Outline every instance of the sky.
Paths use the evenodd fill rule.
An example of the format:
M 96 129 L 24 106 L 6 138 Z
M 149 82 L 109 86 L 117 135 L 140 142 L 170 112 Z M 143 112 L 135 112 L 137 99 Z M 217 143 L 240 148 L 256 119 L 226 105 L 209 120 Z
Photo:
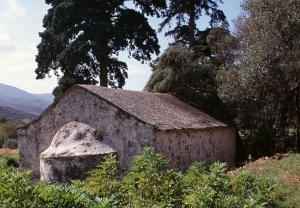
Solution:
M 49 5 L 45 4 L 43 0 L 0 0 L 0 83 L 10 85 L 21 89 L 31 93 L 51 93 L 57 84 L 57 79 L 54 75 L 43 80 L 36 80 L 35 70 L 37 66 L 35 59 L 37 52 L 36 46 L 42 41 L 37 33 L 44 31 L 42 24 L 43 17 L 46 15 Z M 126 81 L 124 89 L 135 90 L 141 91 L 151 75 L 151 69 L 148 64 L 142 64 L 132 58 L 128 59 L 127 53 L 121 53 L 120 60 L 125 61 L 128 66 L 128 73 L 129 77 Z M 237 17 L 240 12 L 240 5 L 243 0 L 223 0 L 223 4 L 219 4 L 219 8 L 223 10 L 231 27 L 233 26 L 232 20 Z M 171 38 L 164 38 L 164 32 L 158 33 L 159 43 L 161 47 L 161 53 L 166 49 L 169 42 L 173 42 Z M 196 23 L 200 29 L 204 29 L 208 26 L 206 17 Z M 154 18 L 149 18 L 149 23 L 155 30 L 161 21 Z

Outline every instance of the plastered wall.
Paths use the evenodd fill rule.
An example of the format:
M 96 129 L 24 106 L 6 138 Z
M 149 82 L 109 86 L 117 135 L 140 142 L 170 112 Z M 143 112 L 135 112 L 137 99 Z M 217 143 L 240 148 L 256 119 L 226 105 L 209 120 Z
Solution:
M 85 123 L 98 130 L 104 132 L 103 140 L 118 152 L 118 156 L 122 166 L 125 170 L 129 167 L 134 156 L 141 153 L 143 147 L 148 146 L 154 146 L 155 131 L 153 126 L 142 122 L 132 117 L 105 101 L 94 95 L 93 94 L 81 89 L 76 89 L 76 91 L 70 91 L 67 95 L 62 97 L 58 102 L 49 108 L 42 114 L 40 118 L 34 121 L 29 125 L 18 130 L 19 138 L 19 144 L 20 166 L 21 168 L 33 170 L 33 176 L 38 178 L 40 175 L 39 169 L 40 159 L 40 154 L 49 147 L 53 138 L 58 130 L 63 126 L 73 121 L 77 121 Z
M 214 128 L 199 130 L 173 130 L 165 131 L 157 130 L 151 125 L 143 122 L 135 118 L 95 95 L 81 88 L 75 90 L 71 90 L 56 103 L 51 106 L 37 119 L 28 125 L 18 130 L 19 142 L 20 168 L 33 170 L 33 177 L 40 178 L 40 154 L 50 146 L 52 140 L 57 132 L 65 125 L 73 121 L 78 121 L 88 125 L 103 133 L 103 141 L 117 151 L 118 157 L 124 171 L 130 167 L 134 156 L 142 152 L 143 147 L 148 146 L 156 147 L 157 152 L 161 153 L 169 159 L 174 167 L 178 170 L 184 170 L 190 166 L 194 161 L 206 161 L 208 164 L 216 161 L 226 162 L 230 167 L 234 167 L 235 145 L 235 131 L 233 127 L 228 127 Z
M 235 148 L 235 129 L 232 127 L 223 127 L 221 128 L 213 128 L 201 130 L 186 130 L 164 131 L 156 131 L 156 147 L 158 152 L 162 153 L 171 162 L 172 166 L 179 170 L 186 170 L 193 162 L 198 161 L 206 161 L 206 165 L 217 161 L 226 162 L 229 168 L 234 168 Z

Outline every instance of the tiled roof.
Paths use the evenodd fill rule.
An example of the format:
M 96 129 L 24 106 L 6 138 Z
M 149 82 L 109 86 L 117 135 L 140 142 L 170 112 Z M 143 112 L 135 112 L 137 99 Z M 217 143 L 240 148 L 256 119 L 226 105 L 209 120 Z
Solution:
M 77 85 L 71 89 L 76 90 L 76 87 L 82 88 L 107 101 L 113 105 L 140 120 L 146 123 L 153 125 L 158 129 L 164 130 L 173 129 L 200 129 L 218 127 L 227 126 L 226 124 L 195 108 L 185 103 L 173 95 L 162 93 L 155 93 L 108 88 L 92 85 Z

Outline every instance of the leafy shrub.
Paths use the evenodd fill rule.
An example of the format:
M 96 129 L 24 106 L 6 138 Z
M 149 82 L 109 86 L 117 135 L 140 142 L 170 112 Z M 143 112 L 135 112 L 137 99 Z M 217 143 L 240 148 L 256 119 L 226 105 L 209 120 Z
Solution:
M 177 207 L 181 204 L 182 190 L 182 184 L 181 182 L 182 174 L 178 173 L 171 169 L 169 162 L 160 155 L 155 153 L 153 148 L 145 147 L 141 155 L 139 155 L 134 158 L 133 165 L 129 172 L 123 180 L 123 192 L 124 198 L 128 200 L 128 207 L 152 207 L 156 206 L 161 207 Z
M 273 189 L 273 187 L 268 179 L 261 177 L 255 177 L 246 172 L 240 172 L 233 178 L 232 183 L 232 187 L 233 195 L 238 197 L 237 205 L 241 204 L 245 207 L 274 207 L 273 200 L 271 196 L 271 193 Z
M 1 116 L 0 119 L 0 123 L 6 123 L 7 121 L 6 117 Z
M 6 140 L 6 136 L 2 135 L 0 135 L 0 147 L 1 149 L 3 145 Z
M 103 162 L 96 166 L 96 168 L 88 173 L 89 176 L 86 179 L 85 185 L 85 189 L 91 196 L 96 197 L 96 196 L 101 197 L 109 197 L 113 195 L 113 194 L 117 194 L 121 188 L 121 181 L 119 177 L 120 173 L 120 167 L 119 163 L 116 158 L 116 155 L 110 155 L 106 157 L 105 157 Z
M 19 125 L 11 122 L 7 122 L 5 123 L 0 123 L 0 147 L 1 149 L 3 145 L 8 139 L 12 139 L 17 140 L 17 132 L 16 130 L 18 126 Z
M 202 162 L 199 162 L 192 165 L 188 170 L 186 174 L 183 179 L 183 181 L 186 187 L 186 194 L 184 200 L 184 204 L 190 207 L 212 207 L 217 205 L 221 203 L 220 201 L 225 197 L 226 191 L 230 185 L 230 181 L 228 177 L 225 172 L 226 168 L 225 164 L 221 163 L 215 163 L 210 166 L 210 172 L 206 171 L 206 170 Z
M 35 199 L 34 190 L 34 186 L 31 186 L 29 177 L 30 173 L 29 171 L 20 172 L 16 169 L 11 166 L 7 166 L 7 160 L 3 159 L 0 159 L 0 207 L 4 208 L 19 207 L 31 207 L 32 203 Z
M 271 196 L 272 187 L 267 179 L 255 177 L 247 173 L 242 172 L 233 177 L 226 174 L 226 165 L 223 163 L 215 163 L 209 166 L 209 172 L 204 168 L 203 163 L 196 163 L 190 167 L 183 179 L 186 186 L 186 192 L 184 200 L 184 204 L 188 207 L 237 207 L 273 207 L 274 205 Z
M 261 177 L 255 177 L 245 172 L 241 172 L 233 176 L 226 174 L 226 165 L 223 163 L 215 163 L 209 166 L 209 170 L 206 169 L 203 163 L 199 162 L 192 165 L 185 174 L 175 172 L 161 155 L 154 153 L 153 148 L 144 148 L 142 154 L 135 157 L 132 168 L 122 180 L 119 176 L 119 164 L 115 156 L 108 156 L 91 172 L 85 181 L 74 181 L 70 184 L 47 184 L 44 182 L 34 182 L 30 180 L 30 171 L 19 172 L 17 169 L 7 165 L 7 159 L 0 158 L 0 207 L 30 207 L 63 208 L 74 207 L 87 208 L 138 207 L 184 207 L 191 208 L 195 207 L 199 208 L 204 207 L 275 207 L 273 203 L 272 194 L 273 186 L 270 185 L 269 181 Z
M 5 154 L 1 156 L 2 158 L 2 160 L 6 160 L 6 166 L 11 166 L 16 168 L 19 167 L 19 158 L 18 154 Z
M 33 183 L 30 178 L 30 171 L 25 171 L 19 172 L 17 169 L 7 165 L 7 160 L 2 158 L 0 161 L 0 208 L 11 208 L 15 207 L 24 208 L 40 207 L 47 208 L 60 208 L 83 207 L 93 207 L 92 201 L 88 198 L 83 189 L 83 183 L 74 181 L 72 184 L 53 185 L 49 185 L 42 182 Z
M 3 142 L 2 147 L 2 148 L 17 149 L 18 147 L 18 140 L 14 139 L 7 139 L 7 140 Z
M 46 185 L 42 183 L 41 183 L 37 186 L 36 191 L 38 194 L 36 201 L 38 205 L 42 205 L 48 207 L 62 208 L 81 207 L 91 207 L 93 206 L 89 206 L 92 202 L 85 192 L 84 191 L 83 186 L 83 182 L 77 181 L 73 181 L 73 183 L 71 184 L 66 184 L 54 185 L 56 184 Z

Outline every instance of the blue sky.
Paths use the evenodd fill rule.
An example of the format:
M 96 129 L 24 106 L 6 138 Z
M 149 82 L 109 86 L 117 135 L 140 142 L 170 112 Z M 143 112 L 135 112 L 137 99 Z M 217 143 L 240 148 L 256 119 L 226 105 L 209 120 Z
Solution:
M 54 76 L 41 80 L 36 80 L 34 71 L 36 67 L 35 56 L 37 53 L 36 45 L 38 45 L 40 40 L 38 33 L 44 30 L 42 26 L 42 20 L 46 13 L 49 6 L 42 0 L 30 0 L 26 1 L 22 0 L 0 0 L 0 83 L 11 85 L 32 93 L 50 93 L 57 84 L 57 78 Z M 128 59 L 126 53 L 122 53 L 120 59 L 126 62 L 129 68 L 128 72 L 129 78 L 126 82 L 124 89 L 137 90 L 142 90 L 149 77 L 151 74 L 151 68 L 146 64 L 142 64 L 136 61 L 132 58 Z M 223 0 L 224 4 L 219 4 L 220 9 L 222 9 L 227 17 L 228 22 L 232 25 L 232 20 L 237 17 L 240 11 L 240 4 L 243 0 Z M 167 47 L 168 43 L 173 40 L 169 38 L 164 38 L 163 33 L 158 35 L 161 47 L 161 53 Z M 207 19 L 205 17 L 197 23 L 199 28 L 203 29 L 207 27 Z M 161 21 L 151 18 L 149 21 L 153 28 L 157 28 L 157 24 Z

